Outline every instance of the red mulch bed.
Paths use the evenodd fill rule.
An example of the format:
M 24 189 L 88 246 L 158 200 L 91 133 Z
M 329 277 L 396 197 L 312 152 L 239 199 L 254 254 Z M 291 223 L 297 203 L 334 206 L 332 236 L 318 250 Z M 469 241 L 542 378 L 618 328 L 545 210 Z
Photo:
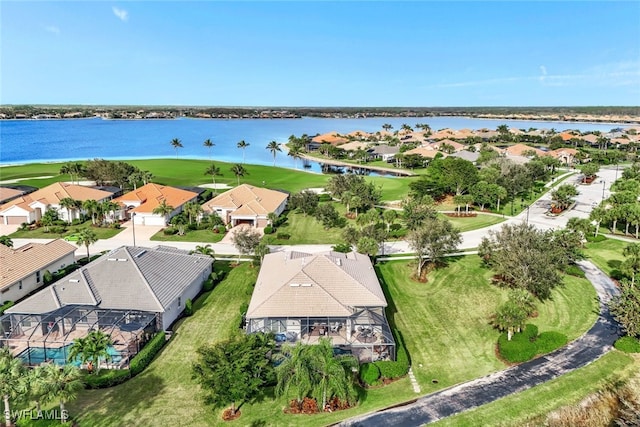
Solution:
M 236 410 L 235 414 L 233 413 L 232 412 L 231 408 L 227 408 L 229 409 L 224 410 L 222 417 L 224 421 L 232 421 L 237 419 L 241 416 L 241 412 L 240 410 Z
M 305 397 L 300 404 L 296 399 L 290 400 L 289 407 L 284 410 L 285 413 L 290 414 L 313 414 L 321 412 L 315 399 Z M 354 406 L 340 400 L 336 396 L 334 398 L 328 401 L 326 406 L 323 412 L 332 412 L 340 410 L 348 409 Z

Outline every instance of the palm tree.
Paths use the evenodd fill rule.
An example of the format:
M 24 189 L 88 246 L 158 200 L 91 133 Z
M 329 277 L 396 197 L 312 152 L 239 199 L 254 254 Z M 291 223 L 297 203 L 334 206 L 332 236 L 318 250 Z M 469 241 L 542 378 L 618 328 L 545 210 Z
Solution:
M 288 155 L 294 158 L 294 168 L 297 169 L 297 159 L 301 158 L 302 157 L 301 153 L 302 153 L 301 149 L 299 147 L 295 146 L 295 147 L 290 148 L 287 154 Z
M 248 175 L 248 171 L 243 166 L 239 164 L 236 164 L 232 166 L 231 171 L 237 178 L 238 185 L 240 185 L 240 177 L 245 177 L 243 176 Z
M 150 171 L 142 171 L 141 177 L 144 185 L 148 184 L 152 180 L 154 176 L 153 175 Z
M 203 146 L 207 148 L 209 152 L 209 159 L 211 162 L 211 149 L 216 145 L 210 139 L 206 139 L 203 143 Z
M 69 351 L 68 357 L 68 361 L 73 361 L 79 359 L 82 364 L 87 364 L 87 368 L 90 373 L 94 372 L 94 366 L 98 366 L 95 372 L 97 374 L 100 368 L 100 360 L 111 361 L 111 355 L 108 350 L 113 344 L 111 337 L 101 330 L 93 330 L 88 335 L 83 338 L 79 338 L 75 339 Z
M 12 239 L 8 236 L 7 235 L 3 235 L 1 236 L 0 237 L 0 244 L 1 244 L 10 248 L 14 247 L 13 246 L 13 242 Z
M 153 214 L 163 216 L 166 224 L 167 220 L 167 216 L 173 212 L 175 208 L 172 206 L 167 204 L 166 199 L 163 199 L 159 205 L 155 208 L 154 208 L 152 212 Z
M 318 344 L 310 346 L 310 352 L 313 353 L 313 358 L 316 369 L 316 378 L 312 395 L 316 400 L 322 402 L 321 410 L 324 410 L 329 399 L 335 396 L 344 401 L 352 401 L 356 395 L 353 378 L 353 370 L 357 369 L 358 363 L 354 356 L 349 355 L 339 356 L 335 356 L 333 350 L 333 346 L 330 339 L 325 338 L 321 338 Z
M 183 210 L 187 215 L 189 224 L 192 224 L 194 218 L 197 222 L 199 216 L 203 211 L 202 206 L 193 200 L 192 202 L 188 202 L 184 204 Z
M 48 390 L 48 374 L 47 367 L 50 363 L 44 363 L 29 371 L 28 380 L 30 387 L 30 395 L 36 405 L 36 411 L 39 415 L 41 411 L 41 403 L 46 397 Z
M 295 346 L 291 346 L 287 345 L 283 346 L 281 356 L 282 363 L 276 367 L 277 384 L 275 390 L 277 396 L 286 396 L 293 394 L 300 406 L 303 399 L 310 393 L 313 388 L 313 366 L 305 355 L 307 345 L 297 342 Z
M 137 190 L 137 186 L 138 182 L 142 180 L 142 172 L 140 171 L 136 171 L 129 175 L 128 179 L 127 180 L 133 187 L 133 191 Z
M 274 224 L 278 217 L 278 215 L 274 212 L 270 212 L 267 214 L 267 218 L 269 225 L 269 226 L 273 227 Z
M 207 244 L 203 246 L 197 245 L 192 253 L 196 253 L 200 254 L 214 258 L 215 253 L 210 244 Z
M 61 417 L 61 421 L 64 425 L 67 419 L 67 412 L 65 409 L 65 404 L 73 400 L 77 397 L 77 393 L 85 387 L 81 379 L 82 375 L 78 368 L 70 364 L 66 364 L 61 368 L 54 364 L 51 363 L 43 365 L 46 372 L 46 388 L 45 401 L 59 401 Z
M 72 221 L 71 211 L 77 208 L 79 203 L 79 202 L 70 197 L 66 197 L 62 199 L 61 199 L 59 203 L 59 205 L 67 210 L 68 218 L 67 216 L 68 223 L 71 223 Z
M 277 152 L 281 151 L 280 145 L 277 141 L 271 140 L 266 147 L 266 149 L 270 151 L 272 153 L 273 157 L 273 166 L 277 165 L 276 164 L 276 158 Z
M 386 123 L 382 125 L 382 127 L 385 131 L 389 132 L 393 127 L 391 124 Z
M 11 418 L 10 403 L 10 399 L 14 399 L 23 394 L 26 390 L 25 373 L 26 369 L 19 358 L 14 358 L 11 353 L 8 347 L 2 347 L 0 350 L 0 394 L 4 400 L 5 420 L 5 426 L 12 426 Z
M 92 199 L 88 199 L 82 202 L 82 209 L 86 212 L 91 215 L 92 220 L 92 224 L 95 225 L 96 223 L 96 216 L 98 215 L 99 211 L 99 205 L 97 201 Z
M 183 148 L 183 144 L 181 143 L 180 139 L 176 138 L 174 138 L 170 143 L 172 147 L 176 150 L 176 160 L 178 157 L 178 150 L 181 148 Z
M 85 246 L 87 250 L 87 262 L 90 258 L 89 250 L 89 246 L 93 244 L 98 241 L 97 235 L 94 231 L 89 228 L 82 228 L 78 234 L 78 239 L 75 243 L 79 246 Z
M 389 209 L 385 209 L 387 210 L 384 210 L 382 215 L 386 225 L 387 232 L 390 232 L 390 228 L 393 224 L 397 217 L 397 213 L 395 210 Z
M 242 164 L 246 163 L 245 162 L 245 150 L 250 144 L 246 142 L 243 140 L 242 140 L 237 143 L 237 147 L 241 149 L 242 149 L 243 155 L 243 159 Z
M 636 243 L 634 244 L 630 244 L 623 249 L 623 255 L 625 256 L 625 260 L 622 264 L 622 269 L 631 275 L 631 282 L 632 288 L 635 284 L 635 277 L 638 272 L 640 272 L 640 244 Z
M 98 211 L 101 217 L 101 222 L 107 215 L 111 214 L 110 220 L 113 221 L 114 219 L 114 212 L 121 207 L 119 204 L 110 200 L 106 200 L 99 203 Z
M 211 175 L 213 180 L 214 190 L 216 189 L 216 185 L 215 176 L 217 175 L 221 175 L 220 170 L 220 168 L 216 166 L 212 163 L 205 171 L 204 175 Z
M 48 208 L 40 220 L 40 222 L 45 229 L 45 232 L 49 232 L 49 227 L 53 225 L 55 221 L 59 220 L 59 215 L 57 210 Z

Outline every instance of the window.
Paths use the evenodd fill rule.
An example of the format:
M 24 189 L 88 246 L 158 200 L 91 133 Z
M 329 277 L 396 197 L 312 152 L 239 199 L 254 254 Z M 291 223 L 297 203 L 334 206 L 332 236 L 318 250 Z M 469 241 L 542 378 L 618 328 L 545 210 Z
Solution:
M 22 280 L 20 280 L 19 283 L 19 289 L 22 289 L 23 285 Z
M 181 304 L 181 297 L 178 297 L 178 305 L 180 308 Z
M 37 271 L 36 274 L 36 282 L 39 283 L 40 283 L 41 280 L 41 276 L 40 271 Z

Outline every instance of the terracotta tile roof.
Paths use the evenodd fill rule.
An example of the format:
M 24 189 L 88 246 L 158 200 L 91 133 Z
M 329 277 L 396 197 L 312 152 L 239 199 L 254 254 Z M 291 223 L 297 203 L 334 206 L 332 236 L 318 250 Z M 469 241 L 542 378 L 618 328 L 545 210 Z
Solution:
M 66 242 L 67 241 L 57 239 L 45 244 L 37 243 L 30 243 L 18 248 L 8 248 L 0 243 L 0 290 L 28 276 L 56 261 L 76 251 L 77 247 Z
M 57 182 L 29 194 L 17 198 L 0 206 L 0 212 L 10 207 L 17 205 L 28 211 L 34 210 L 28 205 L 36 201 L 40 201 L 44 204 L 58 205 L 62 199 L 69 197 L 75 200 L 81 201 L 90 200 L 95 200 L 99 201 L 111 197 L 112 193 L 105 191 L 83 186 Z
M 558 135 L 562 138 L 563 141 L 568 141 L 577 136 L 569 132 L 563 132 Z
M 356 307 L 385 307 L 387 303 L 370 260 L 367 256 L 353 252 L 346 254 L 331 252 L 319 254 L 312 254 L 296 252 L 279 252 L 266 255 L 262 264 L 247 313 L 247 318 L 298 316 L 347 316 L 353 314 Z
M 433 158 L 439 153 L 444 157 L 448 156 L 447 155 L 446 153 L 441 152 L 434 148 L 429 146 L 421 146 L 407 151 L 403 153 L 404 155 L 411 154 L 418 154 L 422 156 L 423 157 L 429 158 Z
M 464 149 L 465 145 L 453 140 L 449 139 L 445 139 L 429 144 L 429 145 L 435 147 L 433 148 L 439 149 L 443 144 L 447 144 L 453 147 L 454 151 L 460 151 Z
M 203 211 L 210 213 L 215 212 L 217 207 L 229 210 L 233 209 L 235 215 L 266 215 L 271 212 L 273 212 L 287 199 L 288 195 L 279 191 L 253 186 L 247 184 L 243 184 L 217 196 L 203 205 Z
M 340 149 L 341 148 L 348 151 L 354 151 L 358 149 L 358 148 L 362 149 L 366 149 L 368 144 L 366 142 L 358 141 L 352 141 L 354 142 L 350 142 L 340 145 Z
M 25 193 L 23 191 L 5 187 L 0 187 L 0 202 L 6 200 L 15 198 Z
M 370 135 L 369 132 L 366 132 L 361 130 L 357 130 L 349 133 L 346 135 L 358 138 L 366 138 Z
M 316 136 L 312 138 L 312 142 L 321 143 L 328 143 L 334 145 L 338 145 L 349 141 L 345 138 L 338 135 L 338 132 L 333 131 L 327 133 Z
M 545 152 L 537 148 L 528 146 L 524 144 L 519 143 L 514 145 L 510 146 L 505 149 L 506 154 L 513 156 L 523 156 L 524 153 L 528 151 L 534 151 L 537 155 L 541 156 L 545 154 Z
M 145 213 L 150 213 L 165 200 L 167 205 L 177 208 L 185 203 L 190 201 L 197 197 L 197 193 L 168 186 L 165 186 L 153 183 L 149 183 L 114 200 L 114 201 L 125 205 L 129 202 L 140 202 L 141 204 L 133 209 L 134 212 Z

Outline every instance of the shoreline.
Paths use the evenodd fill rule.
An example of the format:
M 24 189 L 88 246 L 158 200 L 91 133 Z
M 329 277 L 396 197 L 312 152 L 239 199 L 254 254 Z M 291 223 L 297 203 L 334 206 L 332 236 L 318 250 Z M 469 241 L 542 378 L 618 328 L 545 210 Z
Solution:
M 418 175 L 413 172 L 405 170 L 385 167 L 373 165 L 369 166 L 363 165 L 359 165 L 338 160 L 330 159 L 321 159 L 305 154 L 301 154 L 300 157 L 307 160 L 314 161 L 321 164 L 328 164 L 334 166 L 341 166 L 354 168 L 358 169 L 362 169 L 393 174 L 397 176 L 408 177 L 414 176 Z

